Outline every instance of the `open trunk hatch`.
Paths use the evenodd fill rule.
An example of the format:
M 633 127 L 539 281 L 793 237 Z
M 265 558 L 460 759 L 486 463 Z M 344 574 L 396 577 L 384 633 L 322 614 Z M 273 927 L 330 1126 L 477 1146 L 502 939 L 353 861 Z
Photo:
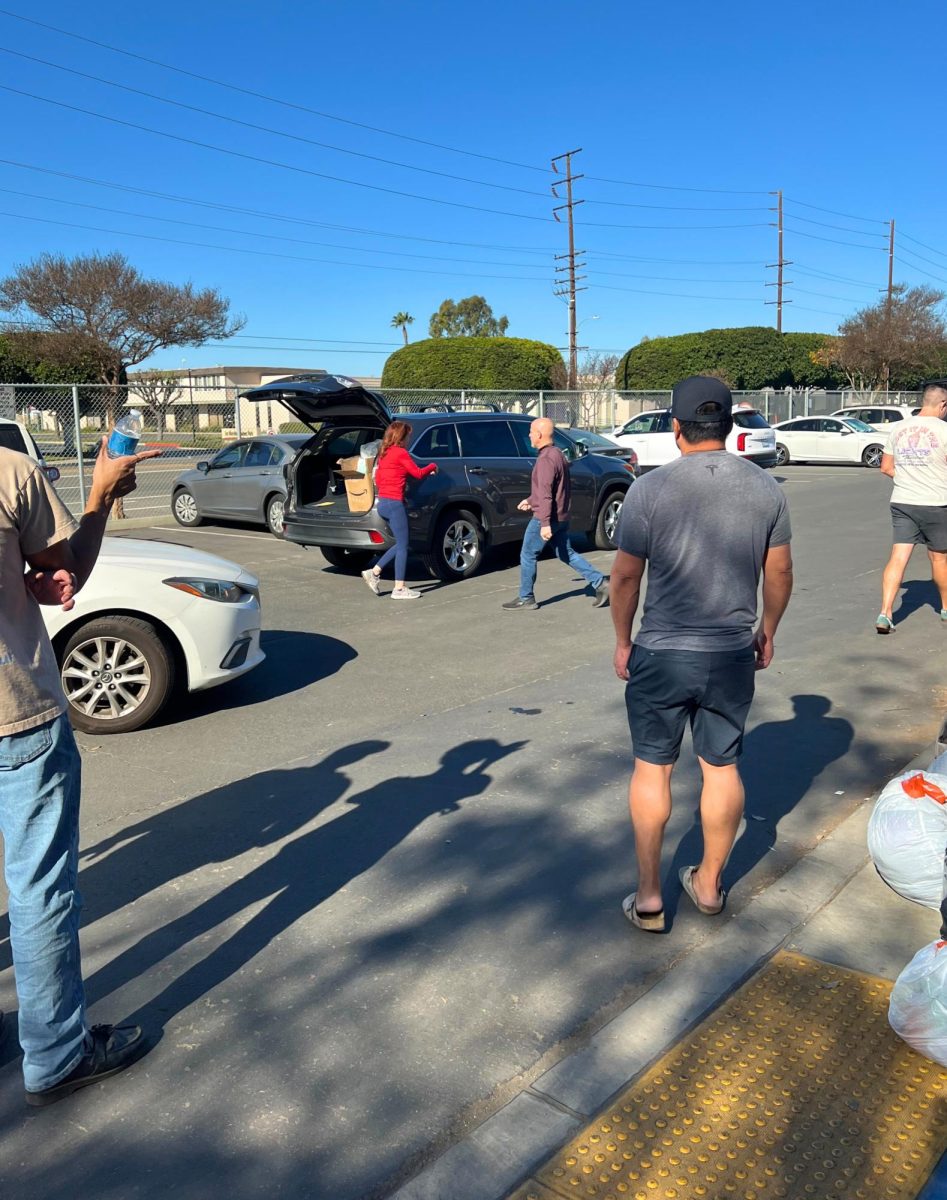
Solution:
M 391 422 L 391 416 L 381 395 L 368 390 L 356 381 L 343 376 L 327 376 L 316 379 L 290 377 L 269 383 L 242 393 L 240 397 L 255 402 L 270 400 L 280 402 L 313 430 L 329 420 L 368 420 L 384 428 Z

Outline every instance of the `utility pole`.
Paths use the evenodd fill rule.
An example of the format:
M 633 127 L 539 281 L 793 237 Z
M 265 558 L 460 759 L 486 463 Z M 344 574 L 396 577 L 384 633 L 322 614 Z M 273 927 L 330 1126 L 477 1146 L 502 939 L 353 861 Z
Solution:
M 767 282 L 766 286 L 777 286 L 777 299 L 773 301 L 765 301 L 767 305 L 775 304 L 777 309 L 776 318 L 776 329 L 778 333 L 782 333 L 782 315 L 784 303 L 789 304 L 792 300 L 784 300 L 783 293 L 784 285 L 793 282 L 784 280 L 784 267 L 792 264 L 790 260 L 785 260 L 783 254 L 783 190 L 769 193 L 777 196 L 777 205 L 775 210 L 771 207 L 769 211 L 776 211 L 777 215 L 776 227 L 777 231 L 777 261 L 773 264 L 767 264 L 767 269 L 777 269 L 777 278 L 775 282 Z
M 889 310 L 892 302 L 894 286 L 894 256 L 895 234 L 895 219 L 889 220 L 889 242 L 888 265 L 887 303 Z
M 551 161 L 552 168 L 558 175 L 559 169 L 558 163 L 565 161 L 566 202 L 553 208 L 554 219 L 561 221 L 559 213 L 564 210 L 567 214 L 568 236 L 568 254 L 555 256 L 557 261 L 565 264 L 556 267 L 556 296 L 568 296 L 569 322 L 568 336 L 569 342 L 568 390 L 573 391 L 577 390 L 577 342 L 576 293 L 587 288 L 577 287 L 577 281 L 584 279 L 585 275 L 577 275 L 577 266 L 580 270 L 585 264 L 575 260 L 585 251 L 576 251 L 574 233 L 574 208 L 585 201 L 573 199 L 573 183 L 584 176 L 572 174 L 572 156 L 581 152 L 579 148 L 554 157 Z M 556 189 L 562 184 L 558 181 L 552 185 L 552 194 L 557 200 L 561 199 Z

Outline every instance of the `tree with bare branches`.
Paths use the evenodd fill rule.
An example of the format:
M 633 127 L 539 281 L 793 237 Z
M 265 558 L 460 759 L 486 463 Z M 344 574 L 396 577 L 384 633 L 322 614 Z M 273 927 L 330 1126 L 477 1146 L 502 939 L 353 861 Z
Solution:
M 886 390 L 901 377 L 921 374 L 941 367 L 947 339 L 947 325 L 939 307 L 945 298 L 945 294 L 927 286 L 908 287 L 899 285 L 894 288 L 892 297 L 859 311 L 840 326 L 838 336 L 830 339 L 822 349 L 813 352 L 813 360 L 821 365 L 839 369 L 846 375 L 854 390 L 875 392 Z
M 129 374 L 129 388 L 155 416 L 156 424 L 156 437 L 159 441 L 163 433 L 166 413 L 183 395 L 179 375 L 172 371 L 151 370 Z
M 614 373 L 619 361 L 618 355 L 590 351 L 586 353 L 579 365 L 578 380 L 580 390 L 578 412 L 579 420 L 583 426 L 592 428 L 601 423 L 602 400 L 606 392 L 614 386 Z

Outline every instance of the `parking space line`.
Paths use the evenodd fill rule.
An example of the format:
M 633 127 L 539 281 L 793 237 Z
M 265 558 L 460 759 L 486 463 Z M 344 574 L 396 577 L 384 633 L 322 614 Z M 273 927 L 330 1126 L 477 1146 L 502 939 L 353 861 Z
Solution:
M 261 533 L 259 534 L 242 534 L 212 530 L 200 529 L 183 529 L 175 532 L 185 533 L 188 535 L 195 534 L 202 534 L 212 536 L 228 537 L 249 540 L 268 540 L 269 535 Z M 163 532 L 174 531 L 173 527 L 165 526 L 159 527 L 148 527 L 149 529 Z

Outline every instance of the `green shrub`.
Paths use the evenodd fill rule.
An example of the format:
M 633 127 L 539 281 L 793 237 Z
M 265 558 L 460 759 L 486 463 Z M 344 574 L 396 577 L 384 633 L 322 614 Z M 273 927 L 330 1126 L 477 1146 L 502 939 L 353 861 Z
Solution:
M 385 389 L 408 388 L 510 390 L 535 390 L 563 387 L 565 370 L 561 354 L 552 345 L 527 339 L 499 337 L 458 337 L 430 339 L 412 343 L 394 352 L 385 363 L 381 385 Z
M 827 335 L 816 333 L 778 333 L 771 327 L 752 327 L 717 329 L 645 340 L 625 353 L 616 370 L 616 386 L 620 389 L 670 389 L 679 379 L 698 374 L 715 374 L 725 380 L 735 390 L 751 390 L 767 387 L 833 387 L 843 381 L 835 370 L 813 363 L 811 354 L 825 343 Z

